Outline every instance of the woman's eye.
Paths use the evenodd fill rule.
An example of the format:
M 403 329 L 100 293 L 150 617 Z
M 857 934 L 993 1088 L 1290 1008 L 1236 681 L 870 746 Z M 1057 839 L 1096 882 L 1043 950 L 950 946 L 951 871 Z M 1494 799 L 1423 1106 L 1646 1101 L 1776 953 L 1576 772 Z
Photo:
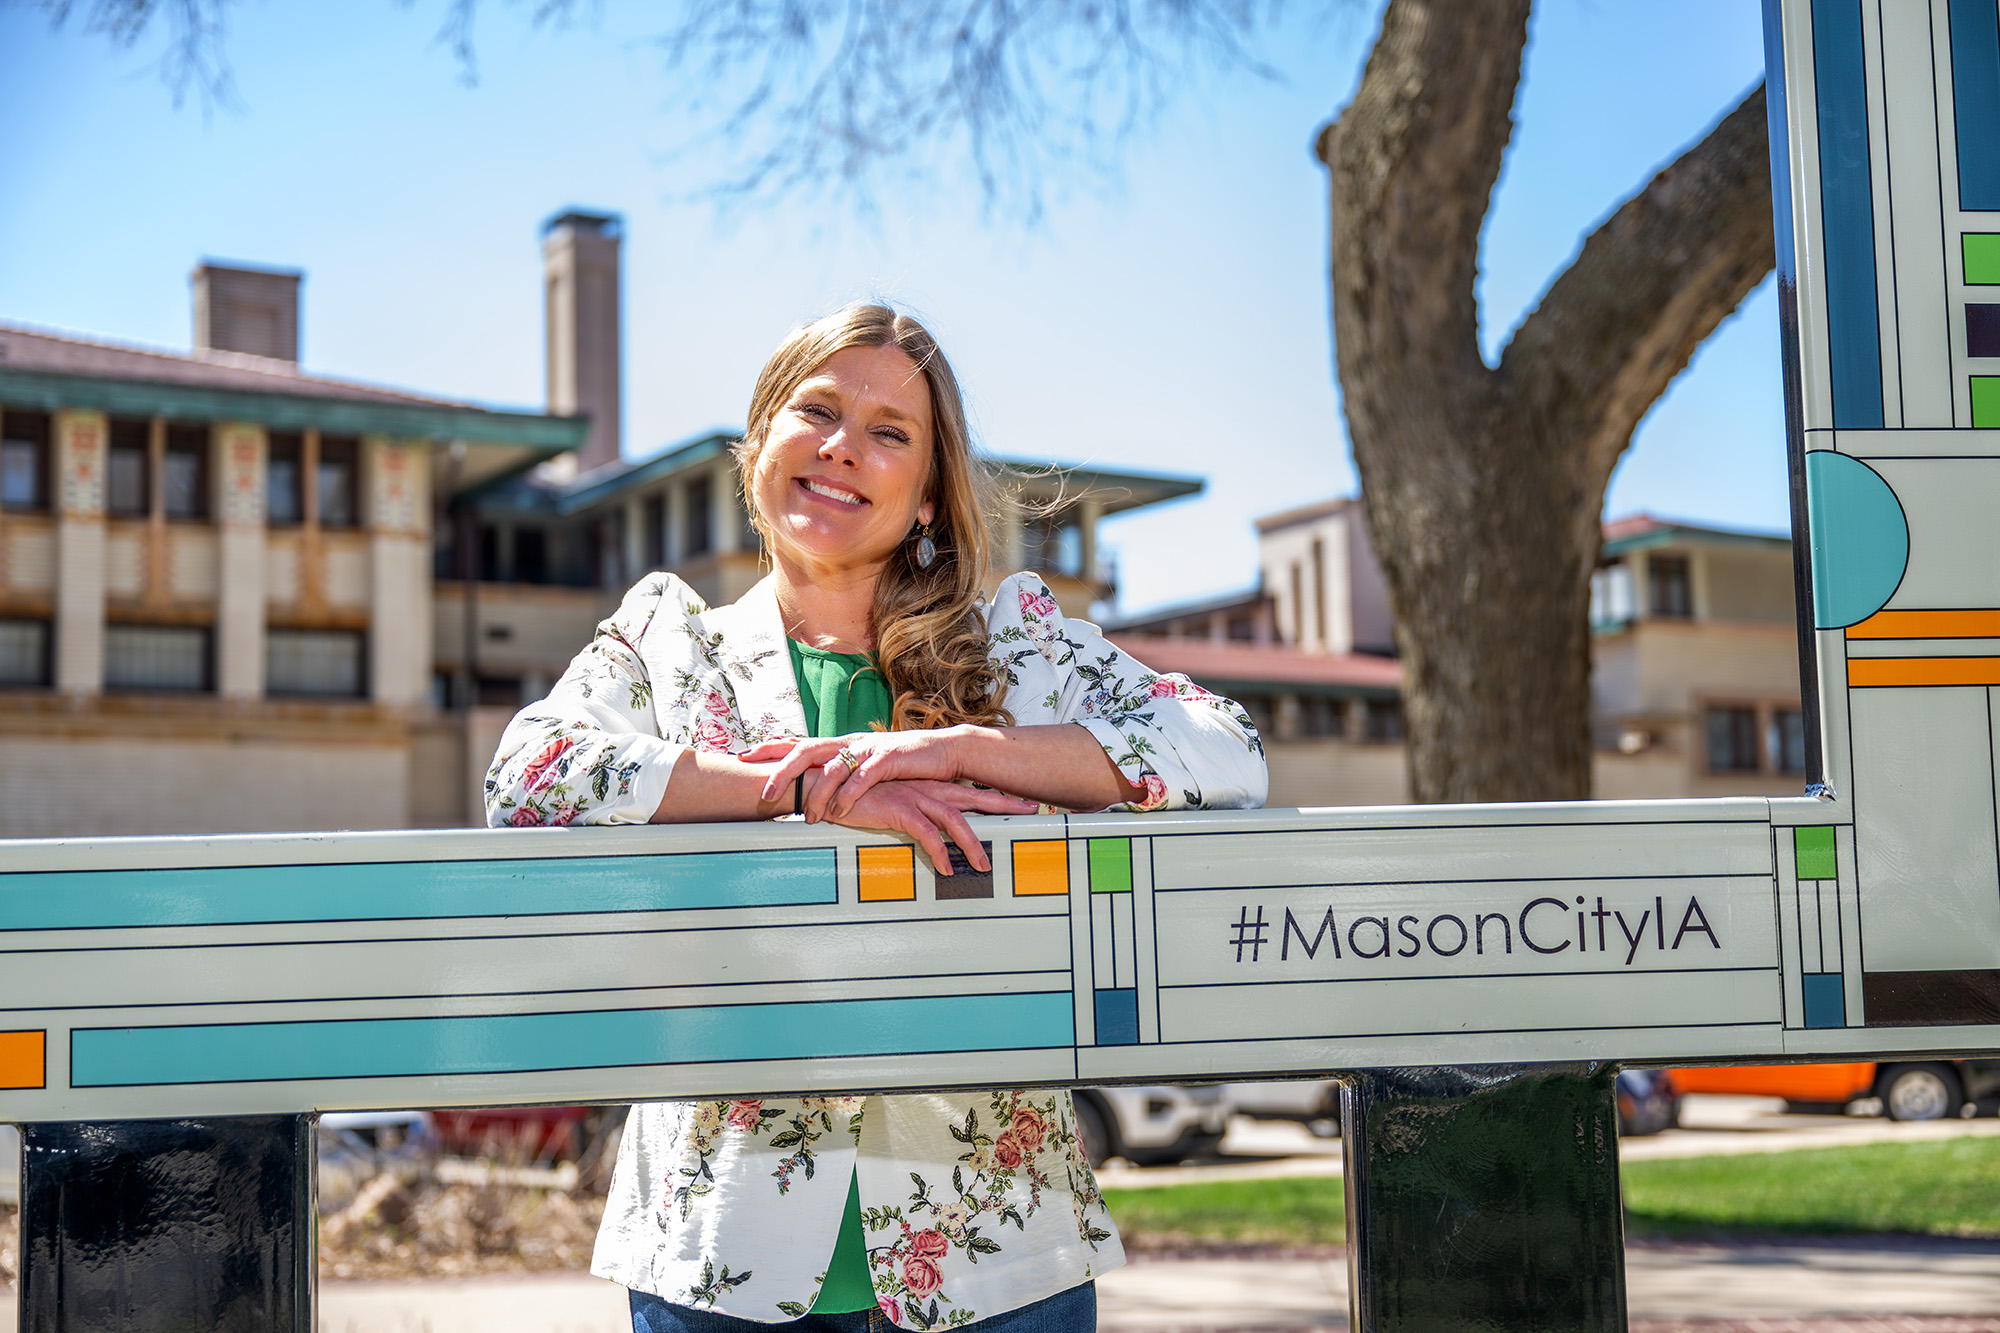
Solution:
M 803 414 L 822 420 L 830 420 L 834 417 L 832 411 L 824 405 L 816 403 L 805 404 L 801 410 Z
M 885 427 L 876 432 L 881 436 L 899 444 L 909 444 L 909 436 L 899 429 L 892 427 Z

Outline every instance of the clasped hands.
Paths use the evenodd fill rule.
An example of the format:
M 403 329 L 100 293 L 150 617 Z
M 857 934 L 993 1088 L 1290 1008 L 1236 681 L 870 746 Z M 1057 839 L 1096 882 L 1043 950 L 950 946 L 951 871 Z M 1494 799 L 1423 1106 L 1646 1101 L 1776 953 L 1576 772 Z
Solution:
M 965 816 L 968 812 L 1017 815 L 1037 812 L 1039 803 L 971 784 L 960 757 L 974 727 L 954 727 L 933 730 L 866 733 L 834 738 L 773 740 L 744 751 L 737 757 L 749 763 L 777 763 L 761 791 L 766 804 L 785 799 L 801 775 L 805 781 L 802 812 L 809 823 L 825 820 L 853 827 L 900 833 L 922 847 L 940 876 L 952 873 L 946 840 L 956 844 L 976 871 L 991 871 L 990 862 Z

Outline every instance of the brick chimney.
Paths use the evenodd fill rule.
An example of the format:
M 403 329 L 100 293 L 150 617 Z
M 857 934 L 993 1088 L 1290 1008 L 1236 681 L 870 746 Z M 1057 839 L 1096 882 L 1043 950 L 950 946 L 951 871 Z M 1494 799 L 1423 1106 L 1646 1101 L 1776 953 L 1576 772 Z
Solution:
M 298 312 L 302 272 L 297 270 L 236 267 L 204 263 L 192 272 L 195 348 L 242 353 L 297 363 L 299 343 Z
M 591 427 L 577 456 L 578 470 L 586 472 L 621 457 L 620 246 L 623 220 L 618 216 L 571 211 L 552 217 L 541 228 L 546 282 L 547 403 L 550 412 L 589 415 Z

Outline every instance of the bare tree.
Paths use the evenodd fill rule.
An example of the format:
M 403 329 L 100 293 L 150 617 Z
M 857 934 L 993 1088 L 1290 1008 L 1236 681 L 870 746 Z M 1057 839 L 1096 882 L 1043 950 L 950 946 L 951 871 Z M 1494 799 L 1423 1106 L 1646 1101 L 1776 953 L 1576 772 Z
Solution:
M 1356 98 L 1317 140 L 1331 189 L 1331 289 L 1337 368 L 1373 540 L 1388 577 L 1406 675 L 1413 797 L 1423 802 L 1579 798 L 1590 794 L 1588 586 L 1600 546 L 1599 516 L 1610 474 L 1645 411 L 1774 263 L 1763 91 L 1759 88 L 1599 226 L 1489 368 L 1480 354 L 1475 289 L 1478 238 L 1509 140 L 1532 0 L 1390 0 Z M 963 147 L 990 199 L 1015 183 L 1033 213 L 1042 172 L 1073 156 L 1103 158 L 1199 68 L 1260 69 L 1253 47 L 1280 0 L 956 0 L 684 0 L 660 43 L 670 70 L 700 71 L 689 87 L 734 86 L 716 128 L 747 148 L 736 191 L 861 183 L 885 165 L 912 165 L 924 148 Z M 218 49 L 226 0 L 90 0 L 90 22 L 128 43 L 163 9 L 174 24 L 183 86 L 227 71 Z M 443 32 L 471 71 L 474 0 L 447 0 Z M 572 19 L 581 0 L 524 0 L 538 24 Z M 59 18 L 82 0 L 42 0 Z
M 1606 485 L 1638 422 L 1702 342 L 1774 265 L 1766 112 L 1761 87 L 1610 216 L 1515 333 L 1494 368 L 1481 359 L 1475 289 L 1478 236 L 1508 140 L 1532 0 L 1392 0 L 1355 99 L 1318 140 L 1332 190 L 1331 279 L 1337 366 L 1369 525 L 1390 586 L 1405 673 L 1413 797 L 1423 802 L 1582 798 L 1590 793 L 1588 601 Z

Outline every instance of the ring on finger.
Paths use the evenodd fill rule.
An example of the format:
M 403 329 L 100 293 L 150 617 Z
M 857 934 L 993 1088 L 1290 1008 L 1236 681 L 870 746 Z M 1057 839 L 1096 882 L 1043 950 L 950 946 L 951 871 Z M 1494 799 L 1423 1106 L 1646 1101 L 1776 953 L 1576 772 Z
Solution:
M 834 761 L 844 763 L 850 776 L 860 765 L 861 759 L 851 748 L 843 747 L 834 757 Z

